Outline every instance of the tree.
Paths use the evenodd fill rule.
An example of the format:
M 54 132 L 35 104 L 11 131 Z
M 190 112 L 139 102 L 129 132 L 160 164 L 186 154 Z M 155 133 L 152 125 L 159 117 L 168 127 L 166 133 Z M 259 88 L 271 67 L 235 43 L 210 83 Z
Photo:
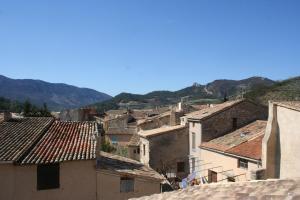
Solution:
M 31 114 L 32 116 L 32 104 L 28 101 L 30 100 L 26 100 L 24 103 L 23 108 L 23 115 L 26 117 L 30 116 Z

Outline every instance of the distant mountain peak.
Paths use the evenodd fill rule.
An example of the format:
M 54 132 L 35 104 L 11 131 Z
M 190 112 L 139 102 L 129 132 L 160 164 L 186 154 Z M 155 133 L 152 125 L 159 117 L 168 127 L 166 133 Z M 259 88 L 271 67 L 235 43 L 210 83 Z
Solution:
M 47 103 L 48 107 L 53 110 L 57 110 L 80 107 L 92 104 L 101 101 L 107 100 L 112 97 L 104 93 L 99 92 L 95 90 L 86 88 L 81 88 L 63 83 L 51 83 L 40 80 L 28 79 L 13 79 L 0 75 L 0 96 L 13 100 L 17 100 L 22 102 L 28 99 L 33 103 L 37 105 L 42 105 L 43 103 Z

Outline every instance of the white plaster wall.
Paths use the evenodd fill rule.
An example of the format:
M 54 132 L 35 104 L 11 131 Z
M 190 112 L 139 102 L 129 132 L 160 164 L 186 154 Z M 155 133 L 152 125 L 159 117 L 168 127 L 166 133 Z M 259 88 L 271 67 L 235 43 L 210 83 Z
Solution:
M 190 168 L 190 174 L 192 171 L 192 158 L 195 158 L 195 171 L 199 171 L 200 169 L 199 165 L 200 161 L 200 150 L 199 145 L 200 147 L 201 142 L 202 126 L 200 122 L 194 122 L 194 126 L 193 127 L 193 122 L 189 122 L 189 163 L 191 167 Z M 194 150 L 192 147 L 192 134 L 194 131 L 196 138 L 195 136 L 196 142 L 196 147 Z

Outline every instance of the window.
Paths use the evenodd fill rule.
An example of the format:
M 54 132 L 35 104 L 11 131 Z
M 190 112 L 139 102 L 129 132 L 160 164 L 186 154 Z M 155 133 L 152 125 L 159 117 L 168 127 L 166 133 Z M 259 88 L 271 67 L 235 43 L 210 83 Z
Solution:
M 196 141 L 196 136 L 194 132 L 192 132 L 192 149 L 195 150 L 196 146 L 196 142 L 195 139 Z
M 137 154 L 140 154 L 140 147 L 138 147 L 137 150 Z
M 195 158 L 192 158 L 192 172 L 195 172 Z
M 232 129 L 235 130 L 237 129 L 237 118 L 232 118 Z
M 117 137 L 116 136 L 112 136 L 111 139 L 112 146 L 113 145 L 117 145 L 118 144 Z
M 244 159 L 238 159 L 238 168 L 248 169 L 248 161 Z
M 230 182 L 235 182 L 235 178 L 233 177 L 227 177 L 227 181 Z
M 195 127 L 195 122 L 192 122 L 192 127 Z
M 146 146 L 147 145 L 143 144 L 143 154 L 145 157 L 146 153 Z
M 138 153 L 137 152 L 136 149 L 133 150 L 134 154 Z
M 120 192 L 123 193 L 134 192 L 134 179 L 129 177 L 121 177 L 120 180 Z
M 45 165 L 38 165 L 37 168 L 37 190 L 41 190 L 54 189 L 59 188 L 60 185 L 59 180 L 59 164 L 49 164 Z
M 183 172 L 185 172 L 185 163 L 183 162 L 177 162 L 177 171 L 178 173 Z
M 217 182 L 217 175 L 218 177 L 217 172 L 210 170 L 208 170 L 208 183 Z

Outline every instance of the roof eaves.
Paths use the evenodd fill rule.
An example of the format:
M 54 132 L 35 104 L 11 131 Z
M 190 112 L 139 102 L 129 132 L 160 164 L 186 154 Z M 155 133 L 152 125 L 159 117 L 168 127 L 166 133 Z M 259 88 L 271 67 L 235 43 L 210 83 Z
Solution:
M 241 158 L 254 162 L 258 162 L 262 160 L 260 159 L 255 159 L 243 156 L 242 156 L 235 154 L 225 152 L 228 150 L 224 151 L 222 151 L 215 149 L 207 147 L 201 146 L 199 146 L 199 148 L 210 151 L 212 152 L 221 154 L 237 158 Z

